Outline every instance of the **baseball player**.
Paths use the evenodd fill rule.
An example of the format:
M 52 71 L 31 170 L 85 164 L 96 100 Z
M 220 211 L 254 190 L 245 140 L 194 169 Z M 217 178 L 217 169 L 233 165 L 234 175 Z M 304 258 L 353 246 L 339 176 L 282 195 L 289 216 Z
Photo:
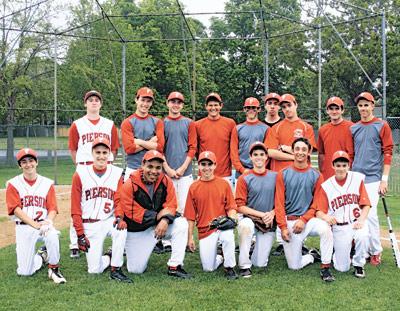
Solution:
M 377 210 L 377 206 L 379 199 L 379 194 L 386 195 L 388 184 L 388 177 L 390 172 L 393 149 L 392 131 L 386 121 L 376 118 L 373 113 L 375 105 L 374 97 L 369 92 L 363 92 L 355 99 L 361 120 L 350 128 L 353 139 L 354 147 L 354 161 L 351 170 L 365 174 L 365 185 L 371 204 L 371 208 L 368 215 L 368 223 L 370 238 L 369 252 L 371 255 L 370 262 L 373 266 L 381 263 L 381 256 L 382 248 L 380 240 L 380 231 Z
M 293 142 L 291 147 L 294 153 L 294 161 L 292 165 L 280 171 L 277 176 L 276 187 L 275 205 L 276 221 L 281 230 L 282 239 L 284 240 L 284 250 L 289 269 L 300 269 L 309 264 L 319 261 L 321 261 L 321 277 L 325 282 L 330 282 L 335 280 L 330 271 L 330 266 L 333 249 L 333 238 L 330 226 L 324 221 L 315 217 L 315 209 L 311 208 L 314 195 L 319 192 L 323 181 L 323 176 L 309 165 L 308 158 L 311 153 L 312 147 L 309 141 L 302 137 L 297 139 Z M 302 243 L 307 236 L 319 236 L 320 240 L 321 258 L 315 250 L 310 250 L 309 254 L 302 255 Z
M 220 112 L 223 107 L 223 103 L 219 94 L 215 93 L 210 93 L 206 98 L 206 102 L 205 107 L 208 113 L 208 116 L 195 122 L 197 135 L 198 147 L 198 152 L 200 153 L 204 151 L 212 151 L 216 156 L 219 165 L 215 168 L 215 175 L 224 178 L 231 184 L 232 166 L 231 162 L 230 145 L 231 137 L 236 125 L 234 120 L 221 116 Z
M 260 103 L 255 97 L 250 97 L 245 100 L 243 109 L 246 114 L 246 121 L 236 126 L 233 131 L 230 144 L 230 148 L 232 162 L 236 170 L 236 179 L 242 174 L 249 171 L 253 168 L 253 165 L 248 152 L 252 144 L 257 141 L 265 141 L 268 129 L 268 126 L 266 125 L 257 118 L 260 110 Z
M 73 174 L 71 193 L 71 214 L 74 226 L 78 235 L 78 245 L 80 250 L 86 253 L 88 269 L 88 273 L 101 273 L 111 265 L 110 279 L 131 284 L 131 279 L 124 275 L 121 269 L 123 262 L 123 255 L 127 233 L 126 224 L 122 219 L 123 213 L 119 204 L 120 202 L 119 189 L 122 184 L 122 169 L 107 163 L 110 155 L 111 149 L 110 141 L 106 138 L 96 138 L 92 144 L 92 149 L 93 165 L 78 166 L 77 171 Z M 103 255 L 103 245 L 107 236 L 111 236 L 112 240 L 112 251 Z
M 188 221 L 189 225 L 188 240 L 188 247 L 193 253 L 196 249 L 193 234 L 195 221 L 198 231 L 200 255 L 203 271 L 214 271 L 223 263 L 225 270 L 226 277 L 231 280 L 239 278 L 234 269 L 236 265 L 235 252 L 235 241 L 233 229 L 225 230 L 209 229 L 210 222 L 217 217 L 226 215 L 232 218 L 236 219 L 236 206 L 230 185 L 225 179 L 215 176 L 216 167 L 218 162 L 215 154 L 210 151 L 203 151 L 198 158 L 199 171 L 201 172 L 201 177 L 190 186 L 185 208 L 184 215 Z M 222 249 L 223 255 L 217 253 L 217 245 L 219 241 L 222 245 Z
M 130 174 L 141 167 L 143 155 L 149 150 L 157 150 L 162 153 L 164 146 L 164 130 L 163 123 L 160 119 L 149 114 L 149 111 L 154 101 L 154 93 L 149 87 L 142 87 L 137 91 L 135 100 L 136 106 L 136 112 L 124 120 L 121 125 L 122 144 L 127 155 L 127 167 L 125 175 L 125 181 L 128 179 Z
M 86 115 L 73 122 L 69 130 L 69 136 L 68 140 L 70 153 L 74 164 L 79 165 L 90 165 L 93 163 L 92 154 L 92 143 L 95 139 L 100 137 L 107 138 L 111 143 L 112 154 L 110 154 L 109 162 L 116 158 L 119 145 L 120 147 L 117 128 L 111 120 L 100 116 L 100 111 L 103 101 L 102 96 L 97 90 L 90 90 L 84 96 L 84 104 L 86 108 Z M 70 229 L 70 258 L 79 258 L 79 251 L 77 243 L 77 236 L 71 220 Z
M 188 223 L 184 217 L 176 217 L 177 204 L 175 191 L 173 183 L 169 177 L 162 172 L 164 157 L 161 153 L 155 150 L 150 150 L 145 153 L 143 158 L 142 167 L 131 174 L 128 180 L 124 183 L 121 193 L 121 201 L 124 214 L 124 219 L 127 223 L 128 231 L 126 245 L 127 267 L 128 271 L 132 273 L 141 274 L 146 270 L 150 256 L 158 240 L 163 238 L 171 240 L 172 248 L 171 256 L 168 262 L 168 275 L 175 277 L 186 279 L 192 277 L 183 268 L 183 264 L 187 242 Z
M 366 189 L 363 181 L 365 177 L 362 173 L 349 171 L 351 158 L 345 151 L 336 151 L 332 157 L 332 164 L 335 174 L 324 182 L 321 190 L 316 196 L 314 203 L 317 207 L 316 215 L 327 223 L 332 226 L 334 245 L 333 263 L 336 270 L 343 272 L 349 271 L 351 263 L 354 265 L 354 275 L 359 278 L 365 278 L 364 267 L 368 250 L 369 238 L 367 218 L 370 207 L 370 203 Z M 353 238 L 355 243 L 355 253 L 351 261 L 350 255 Z
M 263 121 L 264 123 L 270 127 L 271 127 L 278 123 L 282 120 L 279 115 L 279 112 L 280 108 L 279 103 L 281 99 L 280 95 L 276 93 L 270 93 L 265 96 L 264 100 L 265 104 L 264 107 L 266 111 L 265 119 Z
M 65 283 L 66 281 L 59 269 L 60 252 L 59 245 L 59 231 L 56 230 L 53 225 L 57 212 L 57 205 L 55 191 L 52 180 L 37 174 L 38 159 L 37 154 L 34 150 L 27 148 L 23 148 L 16 154 L 16 160 L 23 173 L 7 181 L 6 186 L 6 203 L 9 215 L 14 219 L 16 226 L 16 243 L 17 265 L 17 274 L 23 276 L 28 276 L 32 275 L 40 269 L 44 264 L 48 264 L 48 277 L 53 280 L 56 284 Z M 44 241 L 45 247 L 41 247 L 36 254 L 35 248 L 38 241 Z
M 350 126 L 354 124 L 350 121 L 343 119 L 344 108 L 344 104 L 341 98 L 335 96 L 328 99 L 326 103 L 326 111 L 330 119 L 330 122 L 324 125 L 319 129 L 318 140 L 318 159 L 319 169 L 325 180 L 334 175 L 334 171 L 332 165 L 332 156 L 336 151 L 341 150 L 347 152 L 352 160 L 354 155 L 353 148 L 353 142 L 351 134 L 349 130 Z
M 269 256 L 275 237 L 275 233 L 276 225 L 273 224 L 275 216 L 274 206 L 274 202 L 276 179 L 277 173 L 266 169 L 266 163 L 268 159 L 268 151 L 264 144 L 260 142 L 254 142 L 250 148 L 250 158 L 254 168 L 240 176 L 237 183 L 235 198 L 239 213 L 243 214 L 244 217 L 239 220 L 238 228 L 240 253 L 239 258 L 240 276 L 247 278 L 252 276 L 251 268 L 252 264 L 257 267 L 267 267 Z M 250 260 L 250 250 L 253 234 L 257 235 L 254 250 Z M 270 230 L 260 230 L 256 223 L 257 221 Z

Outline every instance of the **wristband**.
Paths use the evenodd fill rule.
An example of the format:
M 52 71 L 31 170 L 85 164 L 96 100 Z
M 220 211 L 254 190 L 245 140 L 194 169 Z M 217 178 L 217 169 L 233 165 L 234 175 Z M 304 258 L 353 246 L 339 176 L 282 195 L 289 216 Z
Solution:
M 385 182 L 388 182 L 388 177 L 390 176 L 386 175 L 382 175 L 382 176 L 381 180 Z

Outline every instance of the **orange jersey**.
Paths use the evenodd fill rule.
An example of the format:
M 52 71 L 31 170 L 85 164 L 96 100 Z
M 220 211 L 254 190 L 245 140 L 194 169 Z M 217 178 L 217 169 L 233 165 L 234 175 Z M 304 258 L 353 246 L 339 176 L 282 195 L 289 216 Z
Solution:
M 224 177 L 231 176 L 232 172 L 232 167 L 230 153 L 230 145 L 231 137 L 236 125 L 233 119 L 222 117 L 216 120 L 212 120 L 207 117 L 196 122 L 196 127 L 198 147 L 198 152 L 200 153 L 204 151 L 211 151 L 215 153 L 217 160 L 217 165 L 215 171 L 216 176 Z
M 332 155 L 337 151 L 341 150 L 347 152 L 352 160 L 354 156 L 353 140 L 351 134 L 350 127 L 354 124 L 350 121 L 344 120 L 340 124 L 335 124 L 329 123 L 324 125 L 319 129 L 318 142 L 318 153 L 324 155 L 324 160 L 320 168 L 325 180 L 334 175 L 334 171 L 332 167 Z
M 237 208 L 230 185 L 227 181 L 220 177 L 216 177 L 210 181 L 196 180 L 190 187 L 186 202 L 184 215 L 188 220 L 195 221 L 198 229 L 199 239 L 205 238 L 216 230 L 208 230 L 210 222 L 216 217 L 228 215 L 229 211 L 233 209 L 237 211 Z
M 294 140 L 298 138 L 303 137 L 307 138 L 310 142 L 313 148 L 317 149 L 312 126 L 306 122 L 300 119 L 294 121 L 290 121 L 285 119 L 278 123 L 268 130 L 268 133 L 266 143 L 267 148 L 275 149 L 279 149 L 279 145 L 284 145 L 291 146 Z M 287 167 L 293 164 L 293 161 L 283 161 L 271 159 L 271 170 L 278 172 L 282 169 Z

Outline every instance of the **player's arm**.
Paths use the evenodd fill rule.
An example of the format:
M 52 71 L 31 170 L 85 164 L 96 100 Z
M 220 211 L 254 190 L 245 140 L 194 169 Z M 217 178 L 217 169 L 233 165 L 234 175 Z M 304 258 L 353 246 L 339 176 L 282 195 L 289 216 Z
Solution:
M 392 132 L 389 126 L 385 121 L 383 126 L 380 132 L 380 136 L 382 143 L 382 151 L 384 159 L 383 171 L 382 178 L 379 188 L 379 192 L 383 195 L 385 195 L 387 191 L 388 185 L 388 178 L 390 173 L 392 157 L 393 153 L 393 143 Z
M 305 136 L 309 141 L 313 149 L 313 153 L 314 152 L 318 151 L 318 149 L 315 138 L 313 127 L 309 124 L 307 122 L 306 127 L 306 131 Z
M 113 124 L 111 134 L 111 148 L 114 160 L 116 159 L 118 154 L 118 150 L 120 146 L 119 138 L 118 134 L 118 130 L 115 125 L 116 124 Z
M 229 217 L 234 219 L 237 220 L 237 207 L 231 188 L 230 184 L 226 181 L 225 190 L 225 194 L 226 200 L 225 209 Z
M 47 219 L 45 220 L 50 220 L 51 223 L 53 223 L 55 219 L 58 212 L 56 196 L 54 185 L 51 185 L 49 189 L 48 193 L 46 197 L 46 204 L 48 213 L 47 215 Z
M 73 225 L 76 231 L 78 236 L 80 236 L 84 234 L 84 230 L 82 218 L 81 198 L 82 194 L 82 183 L 78 173 L 75 172 L 72 179 L 71 194 L 71 216 L 73 221 Z
M 358 217 L 356 222 L 352 226 L 356 229 L 361 229 L 364 225 L 367 220 L 368 215 L 371 205 L 363 180 L 360 184 L 359 193 L 359 198 L 358 205 L 360 206 L 361 210 L 360 216 Z
M 136 144 L 134 136 L 134 130 L 131 123 L 129 118 L 123 121 L 121 125 L 121 135 L 123 147 L 126 153 L 129 154 L 134 154 L 144 149 L 140 146 Z
M 26 214 L 20 207 L 16 207 L 14 210 L 14 215 L 18 217 L 21 221 L 27 224 L 36 229 L 40 229 L 41 225 L 40 223 L 35 221 Z
M 78 147 L 79 135 L 79 134 L 76 126 L 74 122 L 69 129 L 68 138 L 68 147 L 70 152 L 71 158 L 74 164 L 76 165 L 76 156 Z
M 195 223 L 193 220 L 188 220 L 188 240 L 187 245 L 191 252 L 194 252 L 196 249 L 196 247 L 193 234 L 194 233 L 194 229 Z
M 314 209 L 316 217 L 327 222 L 329 225 L 333 225 L 337 223 L 336 218 L 328 214 L 329 206 L 328 198 L 325 191 L 321 188 L 321 192 L 320 190 L 314 197 L 313 203 L 311 208 Z
M 187 168 L 192 161 L 195 156 L 197 149 L 197 137 L 195 125 L 195 122 L 191 122 L 189 125 L 188 130 L 188 150 L 186 158 L 184 162 L 176 171 L 179 177 L 183 176 Z
M 196 217 L 195 204 L 193 197 L 192 188 L 189 188 L 189 191 L 186 200 L 185 208 L 184 213 L 184 217 L 187 219 L 188 223 L 188 246 L 191 251 L 194 252 L 196 248 L 193 235 L 194 231 L 195 221 Z
M 323 164 L 325 160 L 325 154 L 324 145 L 323 134 L 321 130 L 319 131 L 318 140 L 318 167 L 321 172 L 323 171 Z
M 141 139 L 139 143 L 141 147 L 142 147 L 147 150 L 156 150 L 162 153 L 164 148 L 165 143 L 164 130 L 164 126 L 162 121 L 158 120 L 155 126 L 155 134 L 157 134 L 148 140 L 143 140 Z
M 237 128 L 236 125 L 231 134 L 230 145 L 230 151 L 231 161 L 236 171 L 240 172 L 242 175 L 245 171 L 245 167 L 242 164 L 240 160 L 239 151 L 239 144 Z

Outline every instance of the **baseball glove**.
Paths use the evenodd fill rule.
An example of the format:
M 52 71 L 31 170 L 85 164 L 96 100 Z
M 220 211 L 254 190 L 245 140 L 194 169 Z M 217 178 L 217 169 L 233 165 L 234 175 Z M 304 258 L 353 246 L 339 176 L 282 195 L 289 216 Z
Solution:
M 219 216 L 211 221 L 209 225 L 209 230 L 216 229 L 221 230 L 225 230 L 234 229 L 237 225 L 237 221 L 228 216 Z
M 125 230 L 127 229 L 127 225 L 125 221 L 122 219 L 120 218 L 122 217 L 117 216 L 114 221 L 113 224 L 114 227 L 118 230 Z
M 246 217 L 251 218 L 255 226 L 255 228 L 259 231 L 263 233 L 266 233 L 274 229 L 273 224 L 267 226 L 260 217 L 255 216 L 251 215 L 246 215 Z

